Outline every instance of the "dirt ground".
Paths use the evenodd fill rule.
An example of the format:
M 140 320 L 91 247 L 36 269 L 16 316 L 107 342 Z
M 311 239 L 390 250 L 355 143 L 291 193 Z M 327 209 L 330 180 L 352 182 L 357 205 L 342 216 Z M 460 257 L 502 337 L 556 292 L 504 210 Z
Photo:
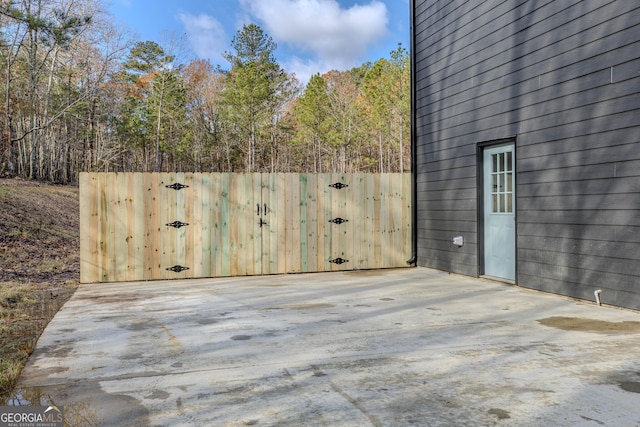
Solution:
M 4 404 L 10 396 L 16 381 L 43 330 L 59 309 L 72 295 L 79 283 L 79 209 L 78 188 L 73 186 L 61 186 L 16 179 L 0 179 L 0 405 Z

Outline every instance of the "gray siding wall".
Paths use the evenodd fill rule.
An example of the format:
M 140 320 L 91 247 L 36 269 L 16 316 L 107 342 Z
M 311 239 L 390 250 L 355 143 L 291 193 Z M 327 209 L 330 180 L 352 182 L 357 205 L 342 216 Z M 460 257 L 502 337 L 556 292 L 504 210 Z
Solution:
M 415 122 L 418 207 L 418 265 L 474 276 L 481 274 L 478 228 L 478 143 L 514 137 L 516 141 L 517 171 L 517 285 L 592 300 L 595 289 L 603 289 L 602 302 L 640 310 L 640 1 L 623 0 L 510 0 L 414 0 Z M 457 234 L 466 236 L 463 248 L 456 248 L 450 241 Z

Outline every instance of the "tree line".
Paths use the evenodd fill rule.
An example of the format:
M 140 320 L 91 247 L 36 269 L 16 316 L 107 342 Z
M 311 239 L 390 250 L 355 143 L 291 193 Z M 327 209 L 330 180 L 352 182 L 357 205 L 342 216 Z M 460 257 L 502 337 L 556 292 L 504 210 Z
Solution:
M 202 59 L 184 60 L 179 40 L 155 41 L 133 41 L 114 25 L 97 0 L 10 0 L 0 2 L 0 87 L 2 91 L 0 146 L 0 176 L 13 176 L 64 183 L 75 182 L 80 171 L 297 172 L 401 172 L 409 170 L 410 85 L 408 52 L 401 45 L 387 57 L 349 70 L 314 74 L 305 86 L 279 65 L 275 57 L 276 43 L 258 26 L 250 23 L 237 32 L 224 56 L 230 65 L 225 69 Z

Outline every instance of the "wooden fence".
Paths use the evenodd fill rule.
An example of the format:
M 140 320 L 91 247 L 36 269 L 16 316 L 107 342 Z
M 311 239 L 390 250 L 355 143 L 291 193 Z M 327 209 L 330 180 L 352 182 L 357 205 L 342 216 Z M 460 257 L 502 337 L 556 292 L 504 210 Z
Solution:
M 80 190 L 81 279 L 82 283 L 248 275 L 403 267 L 411 254 L 411 174 L 321 174 L 149 173 L 80 173 Z

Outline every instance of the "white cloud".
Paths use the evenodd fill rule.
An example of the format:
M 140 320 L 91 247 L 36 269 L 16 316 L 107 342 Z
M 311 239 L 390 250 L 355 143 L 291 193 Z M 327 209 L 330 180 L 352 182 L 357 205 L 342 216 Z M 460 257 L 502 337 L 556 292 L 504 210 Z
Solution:
M 309 59 L 304 59 L 297 57 L 292 57 L 281 62 L 281 66 L 288 72 L 294 73 L 296 77 L 303 87 L 307 84 L 312 76 L 318 73 L 323 74 L 326 72 L 336 68 L 331 66 L 331 64 L 324 63 L 320 61 Z
M 315 68 L 316 72 L 334 69 L 344 70 L 360 64 L 368 50 L 388 34 L 388 12 L 384 3 L 374 0 L 365 5 L 356 5 L 343 9 L 336 0 L 240 0 L 247 13 L 259 20 L 264 26 L 265 31 L 276 41 L 310 54 L 312 59 L 305 61 L 292 59 L 291 62 L 310 67 L 313 64 L 322 66 L 322 70 Z
M 227 43 L 225 31 L 221 23 L 213 17 L 205 14 L 193 15 L 186 13 L 179 13 L 179 18 L 184 26 L 192 47 L 197 56 L 203 58 L 209 58 L 214 63 L 222 63 L 222 53 L 227 49 Z

